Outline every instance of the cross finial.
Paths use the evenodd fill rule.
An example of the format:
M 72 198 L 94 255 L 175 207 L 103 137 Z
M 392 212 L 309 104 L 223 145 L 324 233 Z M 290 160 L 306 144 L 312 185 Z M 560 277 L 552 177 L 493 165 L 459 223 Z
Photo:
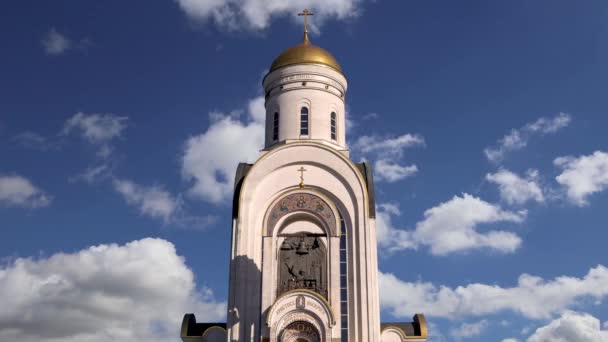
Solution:
M 308 38 L 307 21 L 307 17 L 315 14 L 311 12 L 307 9 L 304 9 L 302 13 L 298 13 L 298 16 L 304 16 L 304 42 L 308 42 Z
M 302 166 L 297 171 L 301 173 L 300 178 L 300 182 L 299 186 L 300 188 L 304 188 L 304 179 L 303 175 L 305 171 L 308 171 Z

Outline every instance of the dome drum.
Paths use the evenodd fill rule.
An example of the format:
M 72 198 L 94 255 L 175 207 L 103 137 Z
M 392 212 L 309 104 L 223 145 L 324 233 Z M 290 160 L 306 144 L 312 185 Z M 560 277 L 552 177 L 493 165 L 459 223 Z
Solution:
M 339 75 L 332 75 L 327 72 L 326 68 L 318 66 L 306 66 L 306 70 L 301 70 L 296 66 L 293 66 L 277 71 L 265 79 L 264 86 L 266 99 L 277 94 L 289 91 L 303 89 L 309 89 L 327 92 L 334 95 L 343 101 L 345 96 L 346 88 L 345 79 Z

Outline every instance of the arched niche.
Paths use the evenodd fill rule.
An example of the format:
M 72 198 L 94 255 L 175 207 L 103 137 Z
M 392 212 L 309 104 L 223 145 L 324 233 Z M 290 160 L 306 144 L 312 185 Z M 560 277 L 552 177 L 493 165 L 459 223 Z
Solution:
M 300 233 L 285 237 L 280 246 L 278 256 L 278 273 L 277 296 L 289 291 L 299 289 L 304 289 L 316 292 L 325 298 L 328 298 L 328 292 L 329 282 L 327 249 L 320 236 L 313 234 Z
M 285 330 L 289 328 L 294 322 L 303 322 L 314 328 L 319 334 L 320 342 L 330 341 L 331 329 L 335 325 L 335 321 L 331 307 L 325 298 L 311 291 L 303 290 L 295 290 L 282 294 L 276 301 L 269 310 L 265 320 L 267 326 L 270 330 L 270 342 L 279 342 Z

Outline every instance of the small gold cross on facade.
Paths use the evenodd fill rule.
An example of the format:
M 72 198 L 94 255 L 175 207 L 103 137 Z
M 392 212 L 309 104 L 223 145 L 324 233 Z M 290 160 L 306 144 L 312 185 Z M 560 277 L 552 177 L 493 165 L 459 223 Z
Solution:
M 304 179 L 303 175 L 305 171 L 308 171 L 302 167 L 301 168 L 297 170 L 297 171 L 301 173 L 300 178 L 301 181 L 300 182 L 299 186 L 300 188 L 304 188 Z
M 304 9 L 303 12 L 298 14 L 298 16 L 304 16 L 304 33 L 306 34 L 308 33 L 307 26 L 307 17 L 310 16 L 314 15 L 315 14 L 311 12 L 307 9 Z

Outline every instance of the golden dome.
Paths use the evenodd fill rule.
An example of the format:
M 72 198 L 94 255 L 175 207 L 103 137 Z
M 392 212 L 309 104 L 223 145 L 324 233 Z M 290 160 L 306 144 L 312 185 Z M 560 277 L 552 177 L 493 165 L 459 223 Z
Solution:
M 284 51 L 274 60 L 270 68 L 270 72 L 285 66 L 297 64 L 321 64 L 332 68 L 342 73 L 342 70 L 335 58 L 330 53 L 323 49 L 310 43 L 307 33 L 305 31 L 303 42 Z

